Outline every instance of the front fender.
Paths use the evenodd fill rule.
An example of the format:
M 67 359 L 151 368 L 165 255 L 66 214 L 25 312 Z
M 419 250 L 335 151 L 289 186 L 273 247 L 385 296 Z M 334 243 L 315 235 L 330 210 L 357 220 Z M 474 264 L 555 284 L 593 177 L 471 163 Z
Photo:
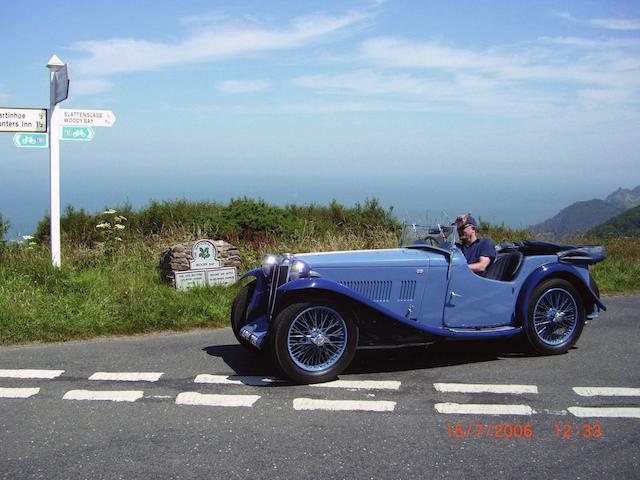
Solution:
M 605 312 L 606 307 L 602 302 L 599 297 L 590 284 L 583 279 L 573 266 L 560 263 L 549 263 L 541 266 L 534 270 L 525 281 L 520 290 L 517 303 L 517 310 L 520 319 L 526 318 L 530 299 L 534 289 L 543 281 L 549 278 L 564 278 L 569 280 L 577 286 L 581 291 L 587 295 L 586 301 L 591 301 Z

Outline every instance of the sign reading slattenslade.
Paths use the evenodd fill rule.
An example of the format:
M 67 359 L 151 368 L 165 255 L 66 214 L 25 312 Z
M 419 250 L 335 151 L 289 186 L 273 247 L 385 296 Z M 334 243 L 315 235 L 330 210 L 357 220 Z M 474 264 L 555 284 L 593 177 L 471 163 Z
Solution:
M 116 118 L 113 112 L 109 110 L 91 110 L 69 109 L 60 109 L 61 115 L 60 123 L 63 125 L 78 126 L 110 127 L 115 123 Z
M 0 107 L 0 132 L 30 132 L 43 133 L 47 131 L 47 109 L 42 109 Z

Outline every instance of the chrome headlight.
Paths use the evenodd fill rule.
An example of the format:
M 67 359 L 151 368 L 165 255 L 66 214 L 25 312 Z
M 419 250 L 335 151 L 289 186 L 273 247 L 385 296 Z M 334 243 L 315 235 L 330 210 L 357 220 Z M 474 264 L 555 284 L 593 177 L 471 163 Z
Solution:
M 268 277 L 272 274 L 274 269 L 278 262 L 276 255 L 268 254 L 263 257 L 262 264 L 262 269 L 264 276 Z
M 290 275 L 290 279 L 295 280 L 301 278 L 309 277 L 310 267 L 308 264 L 303 261 L 299 260 L 295 260 L 291 266 Z

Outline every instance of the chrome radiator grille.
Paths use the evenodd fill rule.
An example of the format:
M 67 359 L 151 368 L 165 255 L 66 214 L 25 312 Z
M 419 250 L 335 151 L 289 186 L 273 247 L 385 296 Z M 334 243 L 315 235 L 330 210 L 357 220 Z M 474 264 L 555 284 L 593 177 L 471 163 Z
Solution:
M 276 298 L 277 288 L 288 282 L 290 266 L 288 265 L 280 265 L 275 268 L 273 274 L 269 292 L 269 302 L 268 306 L 269 318 L 272 318 L 273 310 L 276 302 Z

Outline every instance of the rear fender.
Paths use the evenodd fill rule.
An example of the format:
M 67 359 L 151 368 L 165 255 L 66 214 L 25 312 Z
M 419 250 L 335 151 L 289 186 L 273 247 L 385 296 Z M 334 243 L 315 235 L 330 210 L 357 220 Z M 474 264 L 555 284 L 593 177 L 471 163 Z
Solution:
M 600 309 L 605 311 L 606 307 L 600 299 L 598 294 L 588 282 L 586 282 L 573 266 L 561 263 L 553 263 L 543 265 L 534 270 L 525 281 L 519 293 L 516 310 L 518 313 L 518 317 L 520 324 L 526 317 L 530 300 L 534 289 L 543 281 L 552 278 L 561 278 L 569 281 L 580 291 L 587 305 L 591 303 L 595 305 Z

